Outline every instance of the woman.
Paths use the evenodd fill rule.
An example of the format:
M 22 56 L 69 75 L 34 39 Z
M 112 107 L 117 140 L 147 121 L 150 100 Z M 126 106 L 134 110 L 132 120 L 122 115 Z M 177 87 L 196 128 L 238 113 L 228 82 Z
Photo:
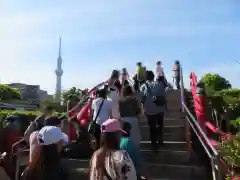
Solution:
M 140 135 L 139 118 L 138 118 L 141 112 L 141 108 L 140 103 L 137 99 L 137 98 L 134 94 L 131 86 L 129 86 L 129 85 L 124 87 L 122 92 L 123 96 L 119 101 L 119 109 L 120 115 L 123 121 L 126 122 L 130 123 L 132 128 L 131 131 L 131 136 L 133 141 L 136 145 L 138 148 L 140 144 Z
M 122 86 L 119 79 L 120 75 L 119 71 L 115 70 L 113 71 L 108 83 L 109 92 L 108 96 L 109 98 L 112 102 L 112 116 L 116 118 L 120 118 L 118 103 L 120 97 Z
M 129 84 L 128 79 L 129 79 L 129 75 L 126 68 L 123 68 L 122 71 L 122 85 L 124 85 L 124 86 Z
M 40 161 L 41 159 L 41 171 L 42 173 L 40 174 L 41 180 L 65 180 L 66 178 L 61 165 L 60 162 L 60 152 L 62 148 L 62 145 L 68 143 L 68 137 L 67 135 L 62 133 L 61 129 L 59 127 L 51 126 L 44 126 L 46 127 L 42 128 L 38 134 L 38 141 L 41 148 Z
M 90 165 L 90 180 L 137 180 L 137 177 L 133 162 L 132 161 L 129 155 L 126 151 L 120 150 L 120 141 L 121 135 L 123 131 L 121 128 L 121 125 L 117 119 L 109 119 L 103 123 L 101 127 L 102 136 L 101 143 L 102 147 L 97 151 L 93 154 Z M 98 165 L 100 160 L 102 159 L 98 157 L 102 157 L 104 158 L 102 166 L 100 168 Z
M 108 81 L 108 87 L 111 88 L 118 88 L 116 89 L 121 90 L 121 84 L 119 80 L 120 74 L 121 73 L 117 70 L 113 70 L 110 77 Z
M 46 173 L 46 166 L 51 169 L 52 165 L 55 169 L 60 168 L 59 159 L 59 154 L 62 143 L 67 143 L 68 141 L 68 137 L 67 135 L 62 133 L 61 139 L 55 143 L 52 143 L 55 145 L 47 146 L 42 146 L 41 142 L 39 142 L 39 137 L 41 136 L 47 138 L 51 137 L 50 138 L 54 137 L 52 135 L 48 133 L 47 135 L 40 135 L 43 133 L 54 131 L 55 127 L 56 128 L 62 132 L 60 128 L 59 129 L 61 122 L 58 117 L 52 116 L 53 117 L 48 117 L 45 121 L 45 127 L 40 130 L 41 131 L 36 131 L 31 134 L 30 137 L 29 141 L 30 145 L 29 164 L 22 174 L 22 176 L 26 179 L 34 179 L 39 178 L 45 180 L 44 176 L 41 178 L 37 175 Z M 48 128 L 46 130 L 46 127 L 51 127 L 50 129 Z
M 106 93 L 105 89 L 100 89 L 97 94 L 97 98 L 93 100 L 91 109 L 92 109 L 91 115 L 94 122 L 94 126 L 93 134 L 96 140 L 96 148 L 99 148 L 100 146 L 100 142 L 101 130 L 100 128 L 103 123 L 110 117 L 112 117 L 112 101 L 106 98 Z

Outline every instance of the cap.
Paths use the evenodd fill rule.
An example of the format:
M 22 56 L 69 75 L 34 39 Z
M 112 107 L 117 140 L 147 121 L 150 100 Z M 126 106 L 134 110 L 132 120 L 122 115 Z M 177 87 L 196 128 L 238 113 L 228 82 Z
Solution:
M 60 141 L 62 140 L 64 144 L 67 144 L 68 142 L 68 135 L 66 135 L 66 134 L 62 132 L 60 128 L 55 126 L 46 126 L 42 128 L 39 132 L 37 138 L 40 145 L 46 145 L 55 144 Z
M 127 133 L 123 130 L 122 130 L 120 122 L 116 119 L 108 119 L 108 120 L 104 122 L 101 126 L 101 132 L 103 133 L 112 132 L 116 132 L 120 131 L 124 133 Z

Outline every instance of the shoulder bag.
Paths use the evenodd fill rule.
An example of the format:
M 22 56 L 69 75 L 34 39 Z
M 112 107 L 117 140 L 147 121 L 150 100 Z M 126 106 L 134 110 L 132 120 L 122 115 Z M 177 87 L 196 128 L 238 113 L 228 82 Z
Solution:
M 165 97 L 163 96 L 155 96 L 153 95 L 149 85 L 148 83 L 145 83 L 147 90 L 149 93 L 151 97 L 152 95 L 152 100 L 154 104 L 155 102 L 156 106 L 164 106 L 165 104 Z
M 100 113 L 102 107 L 105 100 L 104 98 L 101 103 L 95 118 L 89 126 L 88 128 L 88 132 L 91 134 L 94 134 L 96 127 L 97 126 L 96 121 Z

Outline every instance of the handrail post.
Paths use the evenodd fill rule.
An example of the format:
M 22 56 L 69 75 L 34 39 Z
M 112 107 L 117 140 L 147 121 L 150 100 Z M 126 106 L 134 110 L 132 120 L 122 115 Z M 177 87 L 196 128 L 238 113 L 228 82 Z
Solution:
M 185 102 L 184 90 L 185 92 L 184 87 L 183 76 L 182 67 L 180 64 L 180 82 L 181 96 L 181 100 L 182 106 L 181 104 L 182 110 L 183 113 L 184 111 L 183 103 Z

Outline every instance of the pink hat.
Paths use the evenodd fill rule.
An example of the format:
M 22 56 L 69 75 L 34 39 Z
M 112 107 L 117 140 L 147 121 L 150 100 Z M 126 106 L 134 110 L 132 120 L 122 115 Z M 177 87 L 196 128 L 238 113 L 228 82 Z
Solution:
M 122 131 L 121 125 L 119 121 L 120 120 L 114 119 L 108 119 L 108 120 L 104 122 L 101 126 L 101 131 L 102 133 L 111 132 L 116 132 L 120 131 L 124 133 L 126 133 L 123 129 Z

